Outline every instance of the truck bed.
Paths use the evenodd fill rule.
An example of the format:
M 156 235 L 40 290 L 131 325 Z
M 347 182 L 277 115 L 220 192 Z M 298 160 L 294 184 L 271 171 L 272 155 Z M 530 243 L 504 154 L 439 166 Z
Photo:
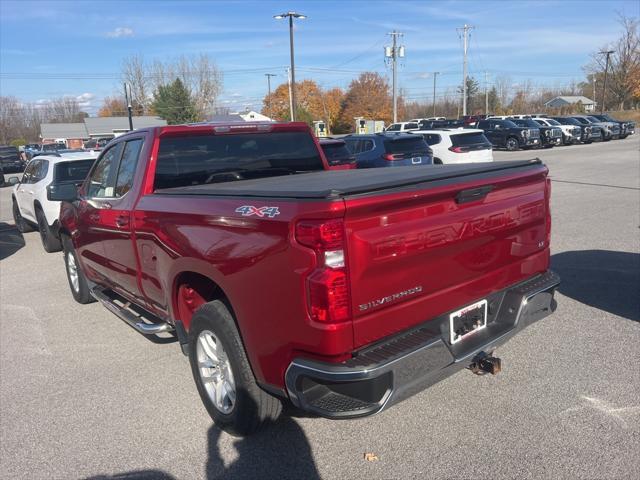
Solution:
M 462 177 L 469 177 L 469 180 L 482 178 L 487 175 L 492 175 L 496 172 L 509 172 L 518 173 L 543 164 L 538 158 L 529 160 L 467 164 L 436 165 L 335 171 L 324 171 L 284 176 L 182 187 L 156 190 L 156 193 L 171 195 L 223 196 L 316 199 L 336 199 L 344 196 L 361 194 L 430 182 L 436 182 L 440 185 L 444 185 L 451 181 L 459 182 Z

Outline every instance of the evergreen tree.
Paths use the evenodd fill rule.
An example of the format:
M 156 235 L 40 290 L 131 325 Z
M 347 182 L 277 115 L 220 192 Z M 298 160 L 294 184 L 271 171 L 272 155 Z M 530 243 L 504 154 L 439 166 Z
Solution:
M 173 125 L 194 122 L 199 120 L 195 103 L 190 92 L 178 77 L 174 82 L 167 85 L 160 85 L 154 93 L 154 98 L 152 106 L 153 110 L 157 115 L 166 120 L 168 124 Z

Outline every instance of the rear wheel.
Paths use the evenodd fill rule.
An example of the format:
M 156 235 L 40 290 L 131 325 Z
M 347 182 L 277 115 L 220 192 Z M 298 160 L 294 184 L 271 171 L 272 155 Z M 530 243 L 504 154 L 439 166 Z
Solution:
M 433 161 L 434 164 L 441 165 L 443 164 L 442 160 L 438 158 L 434 158 Z
M 18 231 L 21 233 L 31 232 L 33 229 L 29 223 L 22 217 L 19 207 L 14 197 L 13 201 L 12 210 L 14 222 Z
M 510 151 L 514 151 L 518 150 L 519 146 L 519 144 L 518 140 L 514 137 L 509 137 L 506 141 L 505 145 L 507 150 Z
M 54 233 L 49 226 L 43 211 L 39 207 L 36 211 L 36 216 L 38 224 L 38 228 L 42 244 L 46 252 L 50 253 L 60 251 L 62 248 L 60 240 L 56 237 Z
M 70 238 L 66 236 L 62 236 L 62 241 L 66 271 L 69 285 L 73 296 L 76 301 L 81 304 L 86 304 L 94 302 L 95 300 L 91 295 L 87 280 L 81 268 L 74 248 Z
M 281 411 L 281 401 L 261 389 L 257 384 L 249 363 L 233 317 L 228 307 L 221 300 L 215 300 L 200 307 L 193 316 L 189 333 L 189 357 L 193 375 L 200 396 L 208 412 L 218 427 L 234 435 L 242 436 L 257 431 L 267 423 L 276 419 Z

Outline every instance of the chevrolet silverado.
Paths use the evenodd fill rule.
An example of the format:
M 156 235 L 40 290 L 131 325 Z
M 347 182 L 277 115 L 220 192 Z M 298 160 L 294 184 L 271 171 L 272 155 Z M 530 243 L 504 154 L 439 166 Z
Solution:
M 248 434 L 279 415 L 283 400 L 313 414 L 331 418 L 352 418 L 374 414 L 466 367 L 478 373 L 497 372 L 501 365 L 493 350 L 516 333 L 555 310 L 554 291 L 560 280 L 549 268 L 550 216 L 548 170 L 539 160 L 355 170 L 326 171 L 327 161 L 306 124 L 248 124 L 238 125 L 205 125 L 168 126 L 137 130 L 118 137 L 104 148 L 81 187 L 63 185 L 51 192 L 52 200 L 61 200 L 60 231 L 68 280 L 73 297 L 81 304 L 96 300 L 144 335 L 174 335 L 189 358 L 193 377 L 204 405 L 217 425 L 237 435 Z

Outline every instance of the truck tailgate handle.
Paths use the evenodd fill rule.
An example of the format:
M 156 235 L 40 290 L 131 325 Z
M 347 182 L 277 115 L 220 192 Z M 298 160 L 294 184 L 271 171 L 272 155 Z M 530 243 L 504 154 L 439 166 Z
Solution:
M 456 195 L 455 199 L 458 204 L 466 203 L 482 199 L 490 192 L 491 192 L 495 186 L 491 185 L 475 188 L 462 190 Z

